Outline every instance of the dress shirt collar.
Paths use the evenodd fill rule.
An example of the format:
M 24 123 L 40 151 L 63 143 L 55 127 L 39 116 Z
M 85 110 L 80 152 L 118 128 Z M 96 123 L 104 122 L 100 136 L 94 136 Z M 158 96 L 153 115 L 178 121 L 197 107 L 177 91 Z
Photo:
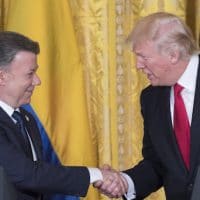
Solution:
M 177 82 L 178 82 L 178 84 L 182 85 L 185 89 L 190 91 L 194 93 L 195 91 L 196 83 L 197 73 L 199 61 L 199 57 L 196 53 L 195 55 L 192 55 L 188 65 L 187 65 L 186 69 L 180 78 Z
M 12 115 L 15 110 L 18 111 L 19 111 L 19 108 L 15 109 L 11 107 L 11 106 L 4 102 L 0 100 L 0 106 L 12 119 Z

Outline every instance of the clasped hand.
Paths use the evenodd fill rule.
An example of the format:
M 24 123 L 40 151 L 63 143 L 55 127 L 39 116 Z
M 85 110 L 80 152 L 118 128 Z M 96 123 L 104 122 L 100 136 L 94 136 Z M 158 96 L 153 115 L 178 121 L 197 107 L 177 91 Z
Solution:
M 100 169 L 101 171 L 103 176 L 103 180 L 101 181 L 96 181 L 93 185 L 102 193 L 111 198 L 117 198 L 121 197 L 126 193 L 128 189 L 128 185 L 126 180 L 122 175 L 121 173 L 113 169 L 111 169 L 111 167 L 107 165 L 105 165 Z

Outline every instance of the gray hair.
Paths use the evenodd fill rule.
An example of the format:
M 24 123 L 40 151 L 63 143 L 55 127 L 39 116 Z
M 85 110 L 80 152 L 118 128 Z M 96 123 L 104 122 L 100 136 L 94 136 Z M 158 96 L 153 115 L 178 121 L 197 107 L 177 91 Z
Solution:
M 27 51 L 31 52 L 35 54 L 39 54 L 40 50 L 38 42 L 36 42 L 21 34 L 15 32 L 7 31 L 4 31 L 0 32 L 0 68 L 3 68 L 12 62 L 15 57 L 16 54 L 20 51 Z
M 191 31 L 189 27 L 178 17 L 172 14 L 163 12 L 157 12 L 159 13 L 154 13 L 145 17 L 138 21 L 138 22 L 129 36 L 127 40 L 132 45 L 133 51 L 137 44 L 147 40 L 155 42 L 159 52 L 164 53 L 168 53 L 172 51 L 177 50 L 180 52 L 180 57 L 183 58 L 187 58 L 198 50 L 197 46 L 194 39 Z

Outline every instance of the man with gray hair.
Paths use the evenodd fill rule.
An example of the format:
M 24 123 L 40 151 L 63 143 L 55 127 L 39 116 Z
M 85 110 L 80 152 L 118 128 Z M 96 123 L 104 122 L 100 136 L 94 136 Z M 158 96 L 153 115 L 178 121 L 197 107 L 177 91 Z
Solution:
M 101 170 L 94 168 L 90 168 L 83 166 L 70 166 L 56 165 L 45 162 L 43 157 L 42 142 L 38 128 L 33 116 L 21 107 L 22 105 L 30 103 L 32 94 L 35 87 L 41 84 L 40 79 L 36 73 L 38 68 L 37 60 L 37 56 L 39 52 L 39 44 L 23 35 L 18 33 L 4 31 L 6 32 L 0 32 L 0 164 L 4 169 L 9 179 L 15 186 L 17 190 L 19 200 L 42 200 L 45 194 L 53 194 L 58 193 L 67 195 L 82 196 L 86 196 L 90 183 L 113 180 L 116 185 L 118 192 L 123 193 L 125 192 L 125 182 L 120 177 L 119 172 L 111 173 L 109 171 Z
M 128 199 L 143 199 L 151 193 L 156 191 L 163 186 L 167 200 L 189 200 L 190 198 L 196 173 L 200 160 L 199 151 L 200 153 L 200 60 L 192 34 L 190 30 L 181 19 L 174 15 L 169 13 L 160 12 L 154 13 L 141 19 L 136 25 L 128 38 L 137 61 L 136 64 L 137 69 L 142 71 L 150 81 L 150 85 L 141 92 L 141 110 L 144 122 L 143 152 L 143 159 L 134 167 L 123 172 L 122 174 L 126 179 L 128 183 L 127 191 L 125 195 Z M 103 184 L 96 184 L 104 193 L 110 195 L 110 192 L 115 189 Z

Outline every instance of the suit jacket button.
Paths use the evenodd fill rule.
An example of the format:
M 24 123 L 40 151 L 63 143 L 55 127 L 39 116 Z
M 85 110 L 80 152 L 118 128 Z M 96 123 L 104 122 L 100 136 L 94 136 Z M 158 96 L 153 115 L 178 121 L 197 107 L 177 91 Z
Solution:
M 188 190 L 191 191 L 192 191 L 193 187 L 193 184 L 191 182 L 188 186 Z

